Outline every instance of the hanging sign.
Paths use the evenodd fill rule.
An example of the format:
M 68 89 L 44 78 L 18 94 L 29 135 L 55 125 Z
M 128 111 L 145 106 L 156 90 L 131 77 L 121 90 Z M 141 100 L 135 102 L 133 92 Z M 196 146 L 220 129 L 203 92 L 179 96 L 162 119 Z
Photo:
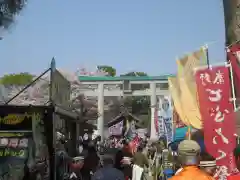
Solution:
M 172 142 L 173 142 L 173 111 L 171 103 L 171 98 L 166 96 L 164 98 L 160 99 L 159 104 L 158 121 L 159 119 L 159 137 L 165 136 L 168 144 Z
M 231 88 L 229 70 L 229 66 L 227 65 L 225 66 L 219 66 L 197 70 L 195 76 L 196 80 L 200 111 L 202 118 L 204 126 L 204 139 L 207 151 L 214 157 L 216 158 L 216 162 L 218 166 L 223 166 L 227 167 L 230 171 L 235 168 L 235 163 L 233 157 L 233 151 L 236 145 L 235 137 L 234 136 L 235 132 L 234 109 L 233 104 L 231 100 Z

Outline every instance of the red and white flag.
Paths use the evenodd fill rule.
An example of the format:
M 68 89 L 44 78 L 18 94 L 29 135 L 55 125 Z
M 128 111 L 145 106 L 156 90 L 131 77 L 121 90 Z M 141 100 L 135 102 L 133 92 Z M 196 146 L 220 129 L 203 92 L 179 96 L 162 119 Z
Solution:
M 235 122 L 234 109 L 232 101 L 230 77 L 229 72 L 229 66 L 228 65 L 224 66 L 217 66 L 210 68 L 212 69 L 206 68 L 197 70 L 195 75 L 199 100 L 199 105 L 201 116 L 203 121 L 204 139 L 207 151 L 214 157 L 216 158 L 216 162 L 218 166 L 226 166 L 230 171 L 235 168 L 235 164 L 233 155 L 233 151 L 236 146 L 236 143 L 234 135 L 236 131 L 235 126 Z

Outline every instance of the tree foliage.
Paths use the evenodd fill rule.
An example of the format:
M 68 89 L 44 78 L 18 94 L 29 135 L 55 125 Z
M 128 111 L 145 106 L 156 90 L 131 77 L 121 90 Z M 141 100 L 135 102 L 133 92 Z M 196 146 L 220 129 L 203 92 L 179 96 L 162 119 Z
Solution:
M 18 74 L 11 74 L 5 75 L 0 79 L 0 83 L 4 85 L 26 85 L 33 81 L 34 76 L 28 73 L 20 73 Z
M 147 76 L 147 74 L 143 72 L 137 72 L 131 71 L 133 72 L 129 72 L 125 74 L 119 76 Z
M 101 71 L 105 72 L 109 75 L 107 76 L 111 76 L 114 77 L 116 74 L 116 69 L 111 66 L 103 65 L 99 65 L 101 66 L 97 66 L 97 69 Z
M 0 27 L 7 29 L 14 21 L 15 15 L 19 13 L 23 8 L 25 5 L 27 1 L 28 0 L 0 0 Z

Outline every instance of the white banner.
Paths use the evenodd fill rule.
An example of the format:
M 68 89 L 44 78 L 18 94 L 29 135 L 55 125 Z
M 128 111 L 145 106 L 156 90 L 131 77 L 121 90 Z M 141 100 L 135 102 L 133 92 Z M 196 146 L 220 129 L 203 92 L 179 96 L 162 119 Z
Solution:
M 165 132 L 163 117 L 162 102 L 163 98 L 162 97 L 158 97 L 159 101 L 158 102 L 158 137 L 162 137 L 165 136 Z
M 112 135 L 117 135 L 117 136 L 122 134 L 123 126 L 123 121 L 121 121 L 117 123 L 108 128 L 109 133 L 110 137 Z
M 168 144 L 172 142 L 173 142 L 173 109 L 171 101 L 171 97 L 167 96 L 166 96 L 163 98 L 159 99 L 159 137 L 164 136 L 165 136 Z

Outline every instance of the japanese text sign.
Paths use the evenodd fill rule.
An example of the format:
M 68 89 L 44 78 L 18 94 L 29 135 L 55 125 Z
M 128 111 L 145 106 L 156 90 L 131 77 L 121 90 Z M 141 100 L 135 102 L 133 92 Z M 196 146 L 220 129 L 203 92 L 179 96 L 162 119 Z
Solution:
M 231 88 L 229 70 L 227 66 L 217 66 L 210 69 L 208 68 L 202 69 L 197 71 L 195 75 L 199 100 L 199 107 L 203 122 L 204 138 L 205 145 L 207 150 L 211 155 L 215 157 L 218 165 L 224 165 L 228 167 L 231 164 L 233 157 L 232 158 L 233 151 L 236 145 L 234 134 L 235 130 L 234 108 L 231 99 Z

